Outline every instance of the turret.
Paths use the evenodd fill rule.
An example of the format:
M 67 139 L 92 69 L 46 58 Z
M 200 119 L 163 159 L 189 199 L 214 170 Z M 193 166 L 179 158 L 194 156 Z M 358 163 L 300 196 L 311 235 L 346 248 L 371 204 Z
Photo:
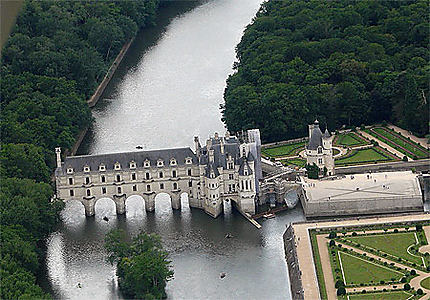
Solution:
M 309 129 L 309 141 L 311 138 L 313 129 L 317 127 L 319 127 L 319 121 L 316 119 L 313 124 L 308 125 Z
M 57 168 L 61 168 L 61 163 L 62 165 L 61 158 L 61 149 L 62 148 L 58 147 L 56 149 L 55 147 L 56 156 L 56 160 Z

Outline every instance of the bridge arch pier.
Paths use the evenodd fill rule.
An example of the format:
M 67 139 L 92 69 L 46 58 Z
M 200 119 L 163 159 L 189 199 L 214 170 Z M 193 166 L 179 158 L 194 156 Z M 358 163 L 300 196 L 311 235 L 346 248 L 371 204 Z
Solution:
M 95 197 L 91 197 L 93 198 L 78 200 L 81 202 L 85 209 L 85 215 L 88 217 L 94 216 L 95 214 L 95 205 L 96 201 Z

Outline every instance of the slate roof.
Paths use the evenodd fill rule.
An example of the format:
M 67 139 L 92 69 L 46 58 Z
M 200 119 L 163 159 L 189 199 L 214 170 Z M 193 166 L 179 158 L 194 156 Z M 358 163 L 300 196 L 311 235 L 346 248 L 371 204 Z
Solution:
M 309 142 L 307 146 L 307 149 L 312 150 L 316 150 L 320 145 L 322 148 L 322 133 L 319 127 L 320 126 L 316 126 L 312 129 L 311 134 L 311 136 Z
M 240 176 L 244 176 L 245 174 L 244 175 L 245 166 L 247 167 L 248 171 L 248 175 L 251 175 L 253 173 L 251 168 L 248 163 L 248 160 L 246 160 L 242 158 L 240 160 L 239 174 Z
M 135 162 L 137 167 L 143 167 L 144 160 L 149 160 L 151 167 L 157 166 L 157 162 L 160 158 L 163 161 L 165 166 L 170 164 L 170 159 L 175 157 L 177 165 L 184 165 L 186 158 L 191 157 L 193 164 L 197 164 L 197 157 L 191 149 L 188 147 L 186 148 L 180 148 L 146 151 L 140 151 L 121 153 L 115 153 L 95 155 L 73 156 L 66 158 L 62 166 L 62 171 L 65 175 L 67 168 L 72 167 L 75 172 L 82 172 L 85 165 L 89 166 L 91 171 L 98 171 L 100 165 L 103 164 L 106 166 L 106 170 L 113 170 L 115 162 L 119 162 L 122 170 L 129 169 L 131 160 Z
M 323 135 L 323 138 L 329 138 L 331 136 L 328 130 L 327 131 L 327 127 Z

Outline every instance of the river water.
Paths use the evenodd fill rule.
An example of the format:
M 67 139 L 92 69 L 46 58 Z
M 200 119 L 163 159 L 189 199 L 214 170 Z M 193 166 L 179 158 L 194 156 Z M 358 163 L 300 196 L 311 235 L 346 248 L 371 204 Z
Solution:
M 171 299 L 290 299 L 289 283 L 283 248 L 282 235 L 288 223 L 304 219 L 302 210 L 298 208 L 279 215 L 274 219 L 262 222 L 263 228 L 258 230 L 227 204 L 224 215 L 214 219 L 198 209 L 190 209 L 187 205 L 187 198 L 182 198 L 182 211 L 172 211 L 168 196 L 160 194 L 156 199 L 155 213 L 145 213 L 142 198 L 130 197 L 127 201 L 127 213 L 123 216 L 116 216 L 113 202 L 108 199 L 100 199 L 96 205 L 96 214 L 94 218 L 85 218 L 83 208 L 79 202 L 68 202 L 62 214 L 63 222 L 59 229 L 49 237 L 47 244 L 46 278 L 41 280 L 57 299 L 115 299 L 122 298 L 117 286 L 114 267 L 107 262 L 103 244 L 104 235 L 112 228 L 122 228 L 132 235 L 141 229 L 161 235 L 165 247 L 170 253 L 175 276 L 167 285 L 167 295 Z M 249 23 L 259 7 L 261 0 L 215 0 L 196 3 L 178 1 L 168 8 L 162 10 L 156 27 L 141 31 L 107 89 L 101 101 L 94 110 L 95 123 L 81 148 L 80 153 L 101 153 L 125 151 L 132 151 L 136 145 L 141 145 L 146 149 L 187 146 L 191 146 L 194 134 L 204 138 L 215 131 L 224 132 L 219 109 L 227 77 L 232 71 L 232 65 L 235 59 L 234 47 L 239 41 L 245 26 Z M 222 280 L 219 275 L 223 271 L 228 275 Z M 233 238 L 225 239 L 227 233 L 233 234 Z M 109 222 L 103 221 L 103 216 L 108 216 Z

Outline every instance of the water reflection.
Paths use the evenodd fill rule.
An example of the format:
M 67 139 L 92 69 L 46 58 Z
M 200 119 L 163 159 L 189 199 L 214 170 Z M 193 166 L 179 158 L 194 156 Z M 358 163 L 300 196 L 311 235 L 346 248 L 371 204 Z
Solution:
M 264 222 L 261 230 L 256 229 L 226 202 L 224 213 L 215 220 L 199 209 L 188 208 L 186 194 L 181 198 L 182 210 L 172 211 L 169 195 L 157 195 L 155 212 L 146 213 L 143 198 L 134 195 L 126 201 L 126 215 L 115 216 L 115 206 L 111 200 L 105 199 L 97 201 L 95 217 L 85 218 L 82 205 L 78 202 L 68 202 L 62 214 L 63 223 L 57 232 L 51 235 L 47 243 L 47 279 L 55 297 L 70 299 L 112 299 L 123 298 L 118 291 L 114 267 L 107 262 L 103 242 L 105 234 L 113 228 L 122 228 L 131 236 L 142 230 L 160 235 L 166 248 L 171 254 L 176 278 L 167 284 L 168 297 L 172 299 L 286 299 L 290 298 L 288 276 L 284 259 L 282 235 L 288 222 L 303 220 L 301 208 L 286 212 L 275 218 Z M 222 131 L 219 109 L 227 76 L 230 72 L 235 56 L 234 49 L 240 38 L 244 27 L 250 22 L 262 0 L 218 0 L 210 1 L 174 19 L 167 28 L 155 29 L 157 37 L 150 36 L 151 44 L 147 48 L 135 46 L 146 45 L 145 34 L 140 34 L 134 47 L 107 90 L 106 101 L 102 101 L 94 112 L 96 120 L 84 152 L 96 153 L 132 150 L 137 144 L 151 149 L 191 145 L 194 135 L 206 136 L 215 131 Z M 228 273 L 224 280 L 218 275 L 222 272 Z M 225 234 L 231 234 L 234 238 L 226 239 Z M 110 221 L 102 220 L 105 215 Z

